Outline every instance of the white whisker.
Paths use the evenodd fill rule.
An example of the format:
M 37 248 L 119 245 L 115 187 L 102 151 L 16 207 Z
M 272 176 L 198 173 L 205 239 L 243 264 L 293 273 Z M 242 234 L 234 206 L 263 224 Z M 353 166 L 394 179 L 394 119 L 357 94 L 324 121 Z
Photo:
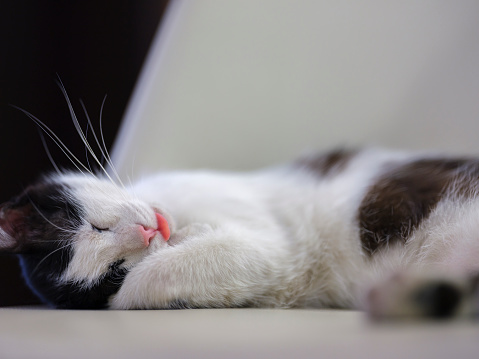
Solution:
M 67 244 L 52 251 L 40 260 L 33 270 L 32 273 L 32 274 L 35 273 L 39 266 L 49 257 L 55 253 L 70 246 L 72 246 L 73 243 L 67 243 Z
M 103 109 L 106 101 L 107 95 L 104 96 L 100 110 L 99 119 L 100 135 L 102 142 L 104 151 L 104 154 L 102 150 L 102 153 L 109 166 L 118 180 L 124 189 L 125 188 L 119 175 L 112 161 L 107 148 L 104 138 L 102 122 L 103 118 Z
M 58 226 L 52 222 L 47 218 L 46 217 L 33 202 L 30 198 L 30 202 L 35 210 L 39 213 L 42 218 L 51 225 L 63 232 L 68 233 L 76 234 L 77 233 L 76 231 L 63 228 L 62 228 Z
M 81 128 L 76 115 L 74 111 L 73 107 L 66 91 L 63 84 L 59 78 L 58 80 L 58 84 L 67 103 L 73 123 L 80 137 L 95 161 L 101 166 L 101 164 L 93 150 L 90 145 L 86 139 L 84 134 Z M 112 183 L 114 183 L 113 179 L 109 175 L 105 169 L 101 167 L 106 176 L 109 178 Z
M 111 161 L 107 147 L 105 143 L 103 132 L 102 122 L 103 118 L 103 110 L 106 100 L 107 96 L 105 93 L 100 109 L 99 118 L 99 122 L 100 136 L 102 141 L 103 147 L 107 156 L 104 156 L 102 160 L 109 160 L 109 164 L 113 171 L 116 173 L 116 171 L 111 162 Z
M 88 157 L 88 149 L 85 145 L 85 156 L 87 163 L 88 166 L 91 172 L 95 173 L 95 171 L 93 170 Z M 88 136 L 89 124 L 88 122 L 86 127 L 85 134 L 86 140 Z
M 118 176 L 111 163 L 108 153 L 105 147 L 105 152 L 103 149 L 95 132 L 89 116 L 85 106 L 83 102 L 80 99 L 80 103 L 82 107 L 86 117 L 92 133 L 96 143 L 102 155 L 102 160 L 105 159 L 108 164 L 114 171 L 114 173 L 120 184 L 124 187 L 124 186 L 121 180 Z M 93 151 L 90 145 L 88 145 L 90 150 L 90 153 L 92 153 L 94 158 L 101 168 L 109 178 L 113 181 L 108 174 L 107 170 L 104 167 L 102 163 L 103 161 L 100 162 L 97 158 L 93 153 L 92 151 Z
M 82 100 L 80 98 L 80 103 L 84 112 L 85 116 L 87 120 L 87 131 L 89 127 L 90 128 L 98 146 L 98 141 L 92 124 L 88 113 L 84 104 Z M 84 136 L 84 140 L 85 146 L 96 161 L 100 167 L 102 171 L 106 173 L 106 170 L 102 164 L 97 158 L 96 155 L 88 141 L 87 138 L 86 133 Z M 83 140 L 81 129 L 79 126 L 77 119 L 75 117 L 75 120 L 78 125 L 77 130 L 79 133 Z M 105 156 L 100 146 L 101 155 L 102 153 L 102 158 L 106 157 Z M 79 129 L 81 130 L 79 132 L 78 129 Z M 110 180 L 112 180 L 111 177 Z
M 77 158 L 51 129 L 44 123 L 33 115 L 27 111 L 16 106 L 13 105 L 11 106 L 19 110 L 29 117 L 33 121 L 44 131 L 61 150 L 65 155 L 82 174 L 83 172 L 78 165 L 82 166 L 89 174 L 93 175 L 85 165 Z
M 58 174 L 61 174 L 61 172 L 59 168 L 53 158 L 50 152 L 44 136 L 44 135 L 40 129 L 38 129 L 38 132 L 40 136 L 43 146 L 50 161 L 53 166 Z

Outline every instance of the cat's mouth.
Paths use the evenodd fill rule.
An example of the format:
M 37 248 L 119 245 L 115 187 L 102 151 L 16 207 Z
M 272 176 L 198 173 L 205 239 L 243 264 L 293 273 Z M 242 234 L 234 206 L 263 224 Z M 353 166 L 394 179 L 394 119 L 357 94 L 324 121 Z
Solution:
M 159 213 L 156 212 L 155 215 L 157 222 L 158 226 L 156 230 L 160 233 L 165 241 L 167 241 L 170 239 L 171 231 L 170 233 L 170 228 L 168 222 L 164 216 Z
M 168 241 L 170 238 L 170 230 L 168 222 L 164 216 L 159 213 L 155 212 L 155 215 L 157 224 L 156 228 L 146 227 L 140 224 L 138 226 L 140 232 L 143 238 L 145 246 L 149 246 L 154 237 L 156 237 L 159 232 L 164 241 Z
M 154 235 L 150 238 L 156 237 L 156 234 L 160 234 L 160 239 L 170 245 L 170 239 L 174 230 L 174 222 L 172 218 L 169 214 L 162 210 L 156 207 L 152 207 L 156 221 L 157 226 L 153 229 Z

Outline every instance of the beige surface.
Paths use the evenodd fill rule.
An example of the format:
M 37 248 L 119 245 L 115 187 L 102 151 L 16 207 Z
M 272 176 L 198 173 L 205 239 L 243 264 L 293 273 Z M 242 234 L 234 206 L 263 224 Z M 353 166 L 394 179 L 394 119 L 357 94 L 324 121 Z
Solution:
M 441 323 L 373 324 L 367 321 L 363 314 L 358 312 L 314 310 L 274 310 L 252 309 L 147 311 L 59 311 L 39 309 L 11 309 L 1 308 L 0 313 L 0 359 L 19 358 L 139 358 L 349 358 L 437 358 L 479 358 L 479 325 L 468 322 Z

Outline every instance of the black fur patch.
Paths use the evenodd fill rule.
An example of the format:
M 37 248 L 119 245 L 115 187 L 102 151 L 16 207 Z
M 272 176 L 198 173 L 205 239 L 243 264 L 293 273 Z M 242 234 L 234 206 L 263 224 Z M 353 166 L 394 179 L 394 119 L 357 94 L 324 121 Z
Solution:
M 84 289 L 77 283 L 58 284 L 58 278 L 68 266 L 73 254 L 71 244 L 72 237 L 81 224 L 84 215 L 82 206 L 72 198 L 68 186 L 47 180 L 43 180 L 27 189 L 24 193 L 7 204 L 5 212 L 14 211 L 23 215 L 14 215 L 22 218 L 16 221 L 14 231 L 17 243 L 15 250 L 19 255 L 23 274 L 26 282 L 42 301 L 52 306 L 59 308 L 97 309 L 106 307 L 110 296 L 118 291 L 127 273 L 126 269 L 120 267 L 122 261 L 113 263 L 104 277 L 91 287 Z
M 423 219 L 427 218 L 447 190 L 454 186 L 457 195 L 467 196 L 474 193 L 472 183 L 475 187 L 479 178 L 479 162 L 465 159 L 425 159 L 394 167 L 383 174 L 369 190 L 365 196 L 359 208 L 358 217 L 360 229 L 360 237 L 363 249 L 368 255 L 372 255 L 376 251 L 396 243 L 405 243 Z
M 87 288 L 83 288 L 78 284 L 72 282 L 60 285 L 52 285 L 44 287 L 42 295 L 45 298 L 52 298 L 48 303 L 60 309 L 103 309 L 108 307 L 108 301 L 110 297 L 118 291 L 121 286 L 128 271 L 120 266 L 124 261 L 120 260 L 111 265 L 108 272 L 96 283 L 92 286 Z
M 295 164 L 301 168 L 302 168 L 315 173 L 321 176 L 325 176 L 339 173 L 347 166 L 351 159 L 355 156 L 357 152 L 356 150 L 339 149 L 327 153 L 316 156 L 300 158 Z

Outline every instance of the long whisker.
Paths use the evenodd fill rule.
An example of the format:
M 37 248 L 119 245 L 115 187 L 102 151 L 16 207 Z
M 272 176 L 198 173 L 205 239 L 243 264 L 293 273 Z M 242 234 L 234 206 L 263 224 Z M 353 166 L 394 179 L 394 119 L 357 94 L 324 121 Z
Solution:
M 84 104 L 82 100 L 80 98 L 80 103 L 83 109 L 85 116 L 87 120 L 87 129 L 90 128 L 93 135 L 96 141 L 96 142 L 98 146 L 98 141 L 92 124 L 88 113 Z M 92 148 L 87 139 L 86 133 L 84 136 L 85 137 L 84 142 L 86 147 L 90 153 L 99 165 L 102 171 L 106 173 L 106 170 L 102 164 L 97 158 Z M 104 158 L 104 154 L 100 146 L 101 155 L 102 153 L 102 158 Z M 80 136 L 82 136 L 81 129 L 79 132 Z M 79 125 L 77 129 L 81 128 L 79 127 Z
M 106 102 L 107 94 L 105 94 L 100 108 L 99 119 L 100 136 L 102 141 L 103 147 L 107 156 L 105 156 L 104 155 L 103 160 L 110 160 L 110 158 L 107 147 L 105 143 L 103 132 L 103 128 L 102 124 L 103 116 L 102 116 L 105 103 Z M 114 172 L 117 172 L 114 170 L 113 168 Z
M 14 105 L 10 105 L 13 107 L 21 111 L 39 126 L 54 142 L 62 151 L 65 155 L 79 171 L 83 173 L 83 171 L 78 167 L 80 166 L 93 176 L 93 174 L 68 148 L 52 130 L 44 123 L 33 115 L 27 111 Z
M 128 182 L 130 186 L 130 188 L 133 188 L 133 184 L 132 179 L 134 176 L 134 170 L 136 158 L 136 151 L 133 156 L 133 158 L 131 164 L 131 174 L 127 175 Z
M 63 84 L 60 79 L 58 79 L 58 83 L 61 90 L 67 103 L 73 123 L 80 137 L 89 151 L 96 163 L 97 162 L 101 167 L 101 164 L 90 145 L 86 139 L 84 134 L 81 128 L 76 115 L 74 111 L 73 107 L 66 91 Z M 113 179 L 110 177 L 106 170 L 102 167 L 101 168 L 105 174 L 110 180 L 113 184 L 114 183 Z
M 90 171 L 94 173 L 95 171 L 93 170 L 88 157 L 88 149 L 85 145 L 85 157 L 87 162 L 88 168 L 89 166 Z M 88 122 L 86 128 L 85 132 L 85 136 L 86 140 L 88 138 L 89 124 Z
M 76 231 L 63 228 L 60 227 L 55 224 L 48 219 L 39 209 L 34 203 L 30 197 L 30 202 L 33 207 L 40 215 L 44 220 L 54 227 L 58 229 L 63 232 L 68 233 L 76 234 L 77 233 Z
M 43 146 L 50 161 L 53 166 L 58 174 L 61 174 L 61 172 L 59 168 L 53 158 L 50 152 L 43 133 L 39 128 L 38 131 L 38 132 L 42 142 Z
M 105 142 L 103 131 L 102 120 L 103 122 L 103 111 L 107 96 L 107 95 L 104 96 L 100 110 L 99 119 L 100 135 L 105 153 L 102 152 L 103 155 L 111 169 L 121 185 L 125 188 L 119 175 L 112 161 L 106 145 Z
M 29 239 L 30 242 L 35 243 L 54 243 L 65 242 L 66 239 L 62 238 L 58 239 L 53 239 L 49 240 L 45 239 L 41 238 L 43 239 Z
M 49 257 L 55 253 L 68 247 L 73 245 L 73 243 L 67 243 L 67 244 L 52 251 L 40 260 L 38 264 L 35 267 L 32 272 L 33 273 L 35 273 L 39 266 Z
M 83 101 L 79 100 L 82 107 L 86 117 L 92 133 L 96 143 L 102 155 L 102 159 L 105 159 L 108 165 L 112 168 L 114 173 L 120 184 L 124 187 L 124 186 L 116 171 L 115 171 L 110 159 L 109 160 L 109 155 L 106 149 L 104 150 L 101 145 L 94 129 L 87 111 Z M 100 162 L 99 162 L 96 157 L 94 157 L 97 161 L 101 168 L 107 175 L 110 179 L 111 180 L 112 180 L 108 174 L 102 163 L 104 161 Z

